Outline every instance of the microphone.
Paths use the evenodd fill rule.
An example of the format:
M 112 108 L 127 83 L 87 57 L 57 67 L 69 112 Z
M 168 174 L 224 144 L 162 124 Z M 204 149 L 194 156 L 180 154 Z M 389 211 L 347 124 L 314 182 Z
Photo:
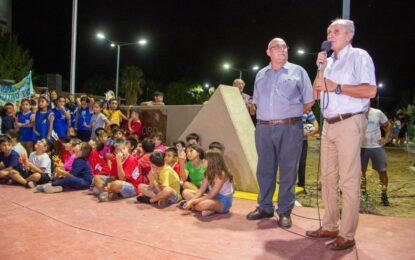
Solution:
M 325 51 L 327 54 L 331 49 L 331 45 L 332 45 L 330 41 L 326 40 L 327 41 L 323 41 L 321 45 L 321 51 Z M 319 63 L 318 67 L 318 71 L 320 71 L 322 66 L 322 63 Z

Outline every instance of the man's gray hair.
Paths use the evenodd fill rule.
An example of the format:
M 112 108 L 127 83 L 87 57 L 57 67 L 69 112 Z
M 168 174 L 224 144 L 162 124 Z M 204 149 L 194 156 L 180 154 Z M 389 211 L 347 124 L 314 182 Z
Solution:
M 355 32 L 355 28 L 354 23 L 352 20 L 344 19 L 337 19 L 333 20 L 329 27 L 331 27 L 333 25 L 339 24 L 345 26 L 346 29 L 354 35 Z

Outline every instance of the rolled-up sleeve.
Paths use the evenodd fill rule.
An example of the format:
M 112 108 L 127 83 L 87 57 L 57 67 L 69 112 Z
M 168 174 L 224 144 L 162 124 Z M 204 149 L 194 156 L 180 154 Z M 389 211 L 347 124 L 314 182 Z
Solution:
M 355 71 L 356 79 L 359 84 L 369 84 L 375 86 L 376 86 L 375 67 L 372 59 L 366 51 L 362 51 L 355 61 L 355 65 L 354 67 Z

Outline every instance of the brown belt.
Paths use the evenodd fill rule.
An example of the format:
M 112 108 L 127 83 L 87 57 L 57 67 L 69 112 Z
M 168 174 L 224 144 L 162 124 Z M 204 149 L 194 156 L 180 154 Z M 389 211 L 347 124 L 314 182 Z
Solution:
M 326 120 L 329 124 L 333 124 L 347 119 L 351 117 L 356 115 L 366 113 L 363 111 L 361 112 L 356 113 L 352 113 L 340 114 L 339 116 L 330 118 L 325 118 L 325 122 Z
M 289 118 L 285 119 L 271 120 L 268 121 L 264 120 L 257 120 L 258 125 L 259 124 L 270 125 L 289 125 L 294 124 L 298 122 L 303 118 L 299 117 L 296 117 L 298 118 Z

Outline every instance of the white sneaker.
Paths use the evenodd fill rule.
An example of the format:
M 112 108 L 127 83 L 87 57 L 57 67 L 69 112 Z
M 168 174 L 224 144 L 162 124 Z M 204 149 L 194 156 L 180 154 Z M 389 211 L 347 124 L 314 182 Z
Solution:
M 61 186 L 47 186 L 44 188 L 44 192 L 47 193 L 56 193 L 61 192 L 63 191 L 63 187 Z
M 51 183 L 46 183 L 48 184 L 37 185 L 36 188 L 39 192 L 44 192 L 45 187 L 50 186 L 51 186 Z
M 214 214 L 216 212 L 209 210 L 205 210 L 201 212 L 202 217 L 206 217 Z

